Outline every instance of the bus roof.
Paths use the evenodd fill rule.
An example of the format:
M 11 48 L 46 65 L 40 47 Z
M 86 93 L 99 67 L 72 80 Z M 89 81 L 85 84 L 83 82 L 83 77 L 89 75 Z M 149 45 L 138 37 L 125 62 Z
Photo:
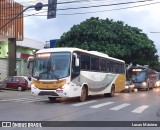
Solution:
M 77 48 L 69 47 L 60 47 L 58 48 L 49 48 L 40 50 L 35 53 L 37 54 L 41 53 L 56 52 L 69 52 L 73 53 L 75 51 L 83 52 L 88 54 L 92 54 L 93 55 L 102 57 L 117 61 L 123 62 L 124 64 L 124 61 L 116 58 L 111 57 L 110 58 L 107 54 L 96 51 L 89 51 Z

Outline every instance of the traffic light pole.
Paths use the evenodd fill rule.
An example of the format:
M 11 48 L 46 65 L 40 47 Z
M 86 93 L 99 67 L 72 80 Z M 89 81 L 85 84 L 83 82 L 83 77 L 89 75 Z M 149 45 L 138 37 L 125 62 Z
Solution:
M 8 74 L 9 76 L 13 76 L 17 75 L 17 71 L 16 58 L 16 38 L 9 38 L 8 41 L 8 70 L 9 68 Z M 44 6 L 48 6 L 48 4 L 44 5 L 42 3 L 38 3 L 35 5 L 29 6 L 22 11 L 18 14 L 16 15 L 6 23 L 2 26 L 1 25 L 0 30 L 4 28 L 4 27 L 15 19 L 28 9 L 31 8 L 35 8 L 36 12 L 37 11 L 41 10 Z
M 48 13 L 47 17 L 48 19 L 53 18 L 57 17 L 56 16 L 57 1 L 58 0 L 48 0 L 48 4 L 43 4 L 40 2 L 35 5 L 33 5 L 26 7 L 23 11 L 16 15 L 6 23 L 2 26 L 0 28 L 1 31 L 4 27 L 15 19 L 28 9 L 31 8 L 35 8 L 36 11 L 38 11 L 42 9 L 44 7 L 48 6 Z
M 42 9 L 42 7 L 48 6 L 48 4 L 44 4 L 44 5 L 41 3 L 37 3 L 36 5 L 32 5 L 25 8 L 23 11 L 16 15 L 6 23 L 2 26 L 1 25 L 0 30 L 4 28 L 4 27 L 15 19 L 19 16 L 24 12 L 30 8 L 35 8 L 36 11 L 38 11 Z

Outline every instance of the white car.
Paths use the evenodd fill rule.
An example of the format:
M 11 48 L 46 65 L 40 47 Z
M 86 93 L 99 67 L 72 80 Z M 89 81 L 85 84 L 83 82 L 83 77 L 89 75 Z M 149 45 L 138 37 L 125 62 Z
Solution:
M 31 89 L 32 78 L 30 77 L 25 76 L 21 76 L 19 77 L 23 77 L 27 80 L 28 84 L 28 89 Z

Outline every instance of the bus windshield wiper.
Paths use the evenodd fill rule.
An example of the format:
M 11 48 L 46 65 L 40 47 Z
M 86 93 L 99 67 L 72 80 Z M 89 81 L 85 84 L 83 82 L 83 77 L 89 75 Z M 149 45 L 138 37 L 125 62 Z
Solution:
M 54 70 L 52 73 L 57 80 L 59 81 L 59 76 L 54 73 Z

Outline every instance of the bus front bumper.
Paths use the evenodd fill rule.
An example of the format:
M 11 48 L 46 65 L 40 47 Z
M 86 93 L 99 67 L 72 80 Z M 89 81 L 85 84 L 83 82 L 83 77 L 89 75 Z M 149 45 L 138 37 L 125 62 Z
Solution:
M 40 89 L 36 87 L 32 84 L 31 89 L 31 95 L 34 96 L 46 96 L 59 97 L 67 97 L 67 95 L 64 91 L 63 89 L 51 90 L 46 90 Z

